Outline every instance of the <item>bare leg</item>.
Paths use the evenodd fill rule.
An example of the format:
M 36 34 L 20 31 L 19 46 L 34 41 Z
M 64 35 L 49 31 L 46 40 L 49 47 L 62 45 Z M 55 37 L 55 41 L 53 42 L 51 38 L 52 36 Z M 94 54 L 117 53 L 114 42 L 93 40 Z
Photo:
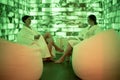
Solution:
M 52 46 L 54 46 L 57 51 L 61 52 L 65 51 L 61 49 L 55 44 L 53 39 L 50 33 L 45 33 L 43 36 L 48 46 L 48 47 L 51 57 L 43 59 L 45 61 L 53 61 Z
M 55 61 L 53 60 L 52 47 L 52 42 L 49 42 L 47 45 L 50 53 L 51 57 L 49 57 L 42 60 L 44 61 Z
M 52 49 L 53 41 L 50 41 L 49 39 L 48 45 L 47 43 L 48 47 L 51 57 L 53 57 L 52 53 Z
M 64 50 L 60 48 L 55 44 L 53 39 L 52 38 L 48 38 L 47 41 L 48 47 L 51 54 L 52 52 L 52 46 L 54 46 L 56 51 L 63 52 L 64 52 Z
M 50 49 L 52 49 L 51 46 L 51 45 L 54 46 L 56 51 L 63 52 L 64 50 L 58 47 L 55 43 L 51 35 L 49 34 L 51 33 L 47 33 L 45 34 L 44 35 L 44 39 L 45 39 L 47 44 L 48 44 L 49 47 L 50 45 Z M 53 50 L 51 50 L 49 50 L 51 51 Z M 49 44 L 49 43 L 50 43 L 51 44 Z
M 48 47 L 51 57 L 44 59 L 44 61 L 55 61 L 53 59 L 52 48 L 54 45 L 55 49 L 58 48 L 56 49 L 62 52 L 65 51 L 61 49 L 55 45 L 53 39 L 51 38 L 47 38 L 46 41 Z
M 63 52 L 64 52 L 64 50 L 60 48 L 53 42 L 53 46 L 54 46 L 56 51 Z
M 67 56 L 71 56 L 72 52 L 73 49 L 69 43 L 68 44 L 64 54 L 56 61 L 54 62 L 56 63 L 60 63 L 64 62 L 64 61 Z

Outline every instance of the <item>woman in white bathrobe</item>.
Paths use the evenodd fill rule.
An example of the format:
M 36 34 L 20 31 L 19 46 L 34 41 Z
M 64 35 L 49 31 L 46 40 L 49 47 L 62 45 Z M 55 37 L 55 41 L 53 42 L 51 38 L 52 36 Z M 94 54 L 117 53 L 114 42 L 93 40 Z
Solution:
M 40 51 L 43 59 L 46 60 L 53 60 L 52 47 L 53 45 L 57 51 L 62 52 L 63 52 L 63 49 L 60 49 L 54 42 L 51 35 L 49 33 L 45 33 L 43 36 L 35 30 L 30 26 L 31 22 L 31 17 L 27 15 L 26 15 L 22 17 L 22 21 L 24 22 L 24 26 L 20 31 L 17 36 L 17 42 L 24 45 L 29 46 L 33 48 L 40 48 Z
M 59 57 L 61 58 L 54 62 L 57 63 L 62 63 L 67 56 L 69 57 L 72 53 L 74 45 L 78 44 L 79 43 L 83 40 L 88 38 L 94 35 L 100 31 L 101 31 L 99 27 L 97 25 L 96 16 L 94 15 L 89 15 L 88 18 L 88 22 L 90 25 L 90 26 L 86 28 L 81 32 L 80 32 L 77 40 L 69 40 L 68 43 L 67 47 L 64 53 L 61 57 Z

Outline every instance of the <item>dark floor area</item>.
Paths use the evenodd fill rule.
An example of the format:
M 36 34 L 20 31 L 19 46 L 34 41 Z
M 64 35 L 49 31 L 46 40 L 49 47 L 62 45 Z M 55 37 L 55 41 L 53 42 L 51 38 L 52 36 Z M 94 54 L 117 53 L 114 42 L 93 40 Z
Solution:
M 70 62 L 66 62 L 65 60 L 65 62 L 60 64 L 56 64 L 53 62 L 44 62 L 43 65 L 44 66 L 42 75 L 40 80 L 82 80 L 78 78 L 75 74 L 72 67 L 72 63 Z M 57 58 L 54 59 L 58 59 L 61 55 L 60 54 L 58 55 L 57 53 Z

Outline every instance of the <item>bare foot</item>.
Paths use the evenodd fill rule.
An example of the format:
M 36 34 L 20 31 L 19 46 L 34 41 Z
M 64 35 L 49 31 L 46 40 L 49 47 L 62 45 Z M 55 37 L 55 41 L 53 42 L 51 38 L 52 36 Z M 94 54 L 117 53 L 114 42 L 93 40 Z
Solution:
M 44 58 L 43 61 L 46 62 L 54 62 L 53 58 L 51 57 L 47 58 Z
M 64 58 L 61 58 L 56 61 L 54 62 L 56 63 L 60 63 L 64 62 Z

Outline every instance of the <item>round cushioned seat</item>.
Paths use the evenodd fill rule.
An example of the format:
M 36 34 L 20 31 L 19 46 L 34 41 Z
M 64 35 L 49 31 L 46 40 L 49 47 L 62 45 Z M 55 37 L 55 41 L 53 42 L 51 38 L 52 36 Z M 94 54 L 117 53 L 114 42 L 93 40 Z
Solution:
M 76 74 L 78 77 L 83 79 L 84 80 L 120 80 L 120 64 L 119 66 L 120 62 L 120 38 L 117 33 L 114 30 L 110 29 L 112 30 L 107 30 L 99 33 L 94 36 L 93 36 L 90 38 L 85 40 L 78 44 L 74 46 L 72 57 L 72 61 L 73 69 Z
M 0 39 L 0 80 L 39 80 L 39 79 L 41 76 L 43 69 L 43 65 L 41 56 L 38 50 L 32 49 L 25 46 L 20 45 L 15 43 L 13 43 Z

